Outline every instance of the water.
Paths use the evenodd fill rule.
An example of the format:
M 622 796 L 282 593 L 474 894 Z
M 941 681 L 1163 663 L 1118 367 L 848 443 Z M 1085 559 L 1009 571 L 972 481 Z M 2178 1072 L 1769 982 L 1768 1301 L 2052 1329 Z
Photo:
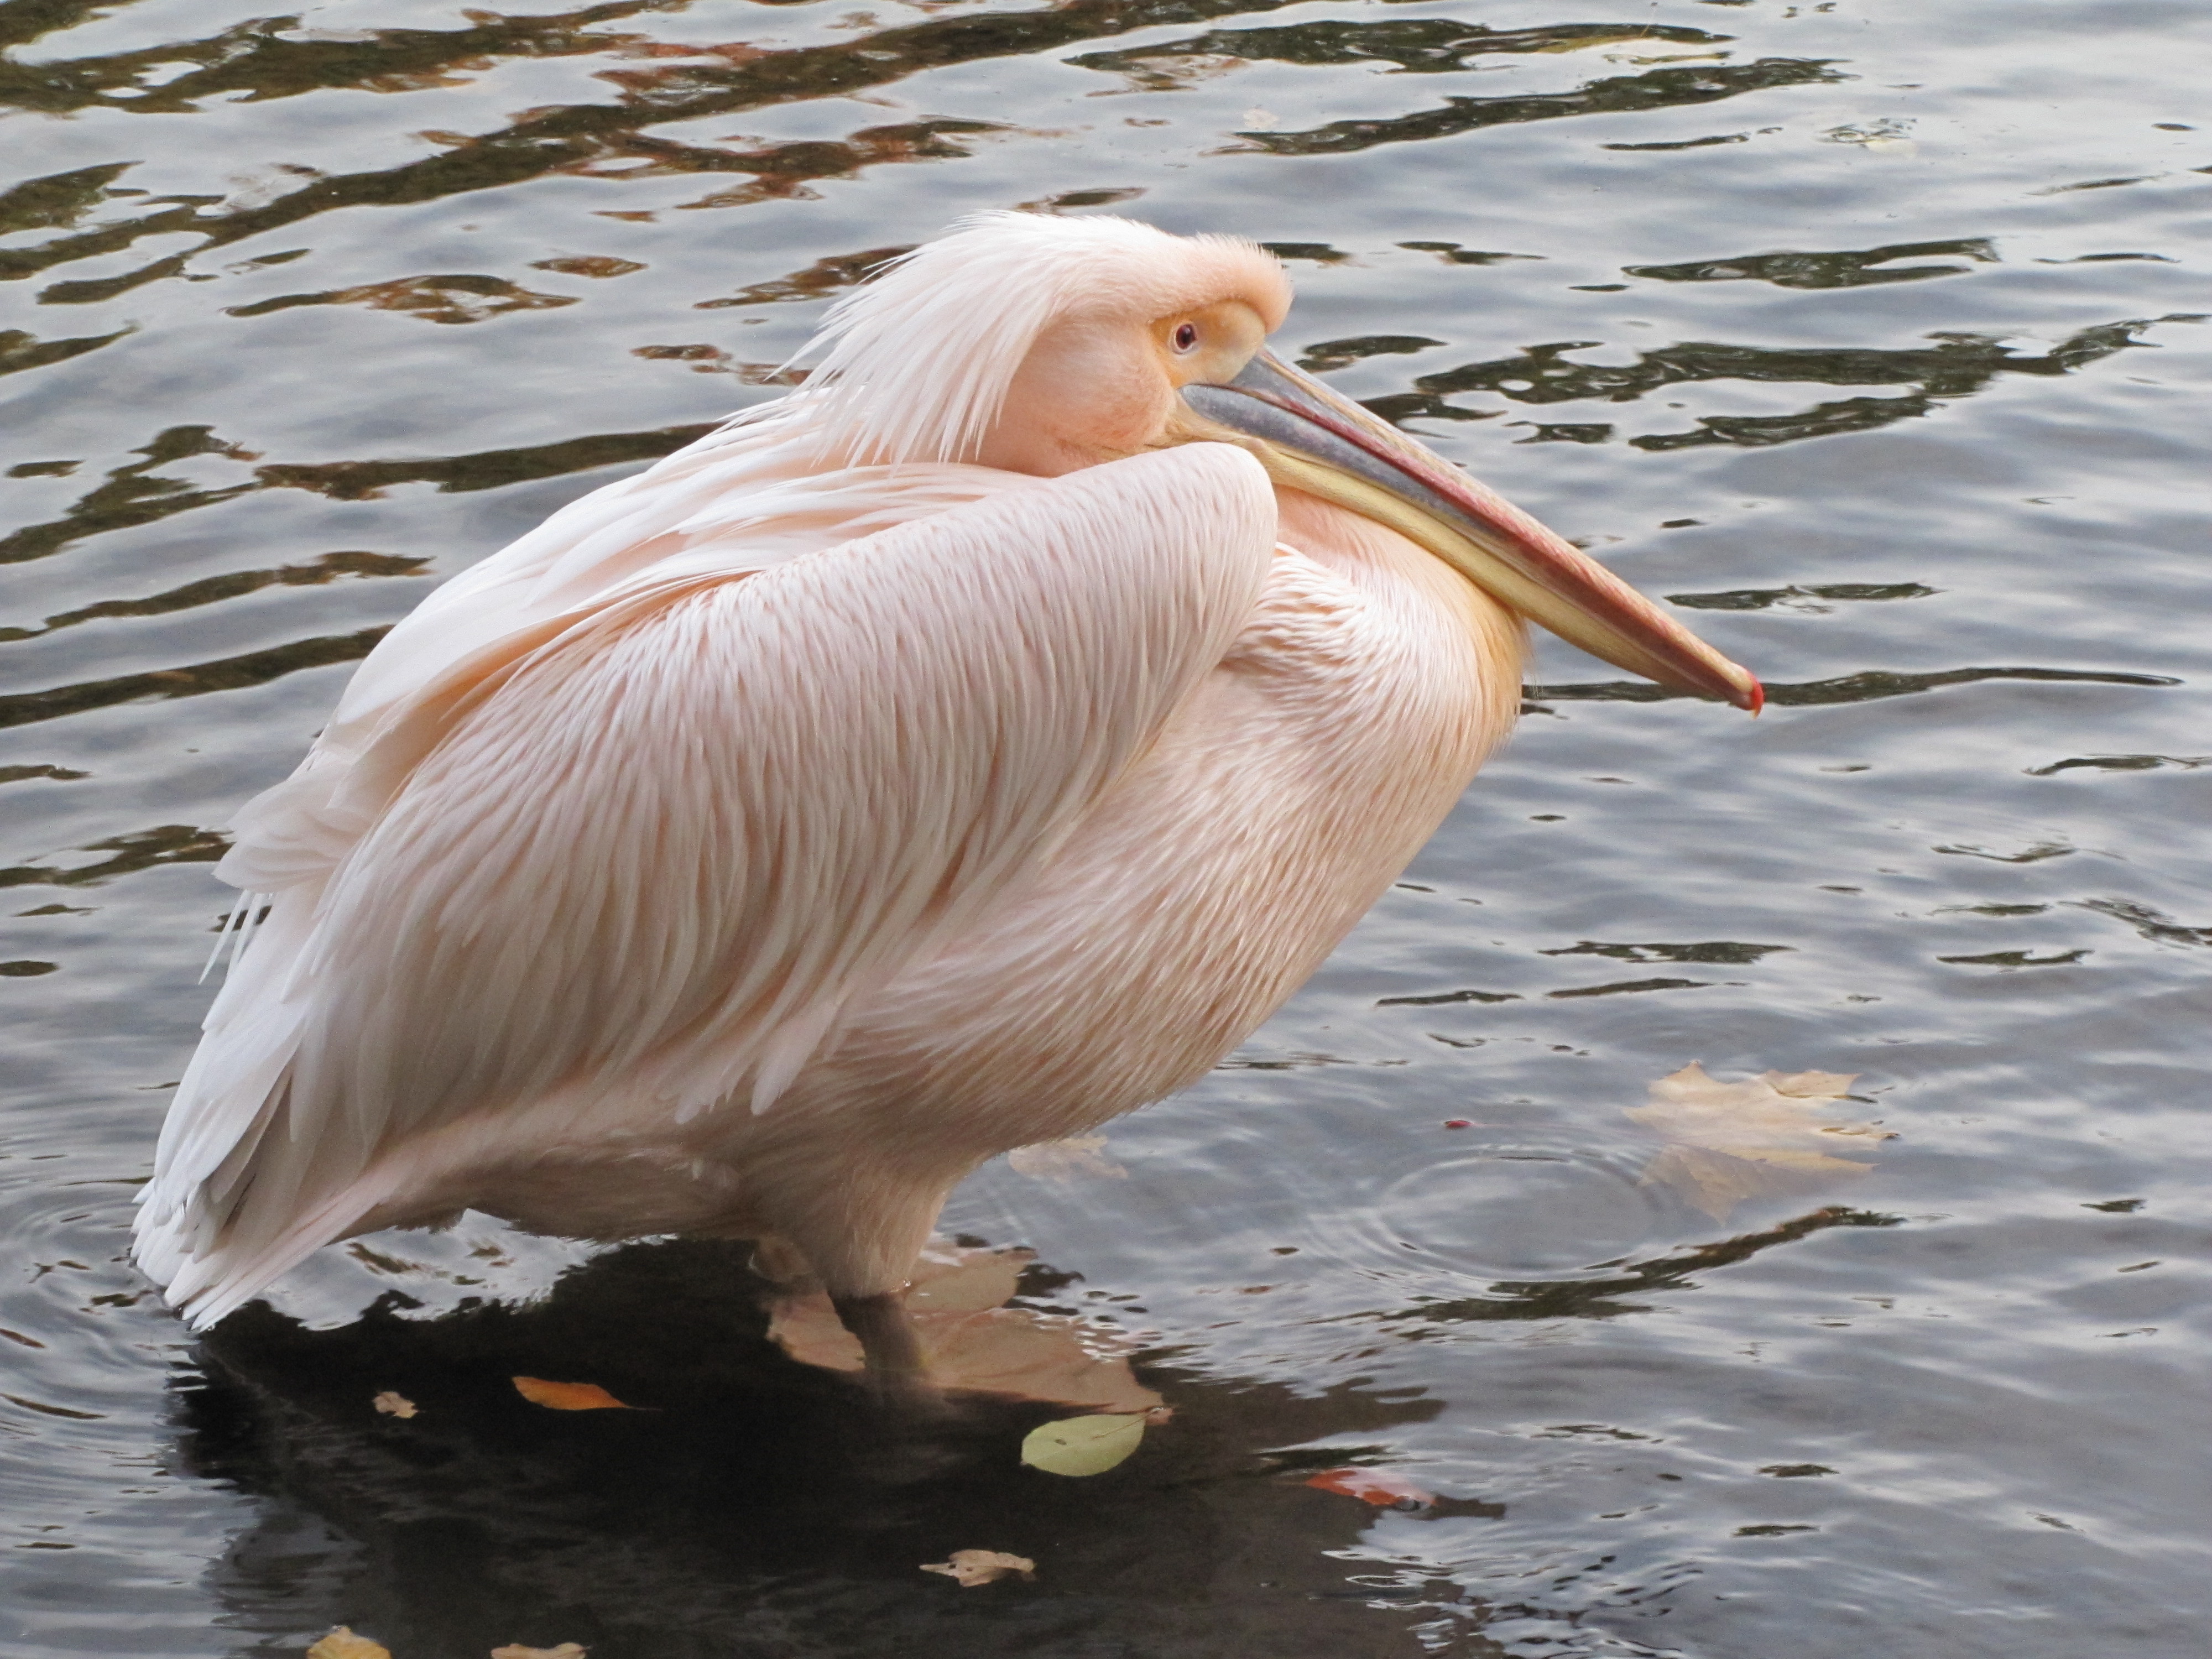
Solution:
M 608 4 L 514 17 L 377 0 L 272 19 L 219 0 L 10 0 L 0 319 L 8 1021 L 0 1344 L 8 1654 L 289 1654 L 343 1620 L 419 1659 L 576 1639 L 598 1656 L 1926 1655 L 2196 1654 L 2208 1610 L 2206 970 L 2212 945 L 2204 512 L 2212 129 L 2200 72 L 2212 27 L 2192 4 L 1248 0 Z M 1547 642 L 1521 732 L 1410 873 L 1306 991 L 1208 1084 L 1113 1128 L 1109 1176 L 1051 1182 L 994 1164 L 955 1195 L 949 1228 L 1042 1252 L 1030 1299 L 1118 1317 L 1179 1414 L 1115 1474 L 1062 1483 L 1016 1466 L 1014 1443 L 1048 1408 L 986 1415 L 931 1452 L 884 1438 L 830 1386 L 771 1356 L 733 1251 L 688 1244 L 589 1254 L 480 1223 L 326 1255 L 210 1344 L 189 1340 L 123 1260 L 129 1200 L 194 1033 L 226 812 L 290 767 L 379 629 L 548 511 L 740 406 L 860 269 L 969 209 L 1121 210 L 1275 243 L 1301 286 L 1288 345 L 1659 595 L 1774 688 L 1760 720 L 1643 689 Z M 1623 1111 L 1693 1058 L 1717 1076 L 1834 1070 L 1895 1138 L 1836 1190 L 1752 1200 L 1722 1224 L 1640 1176 L 1654 1143 Z M 510 1373 L 589 1377 L 659 1412 L 556 1416 L 515 1402 Z M 1447 1500 L 1423 1516 L 1304 1487 L 1306 1472 L 1383 1465 Z M 914 1566 L 971 1546 L 1035 1557 L 1038 1583 L 964 1591 Z M 366 1407 L 386 1386 L 438 1405 L 404 1425 Z

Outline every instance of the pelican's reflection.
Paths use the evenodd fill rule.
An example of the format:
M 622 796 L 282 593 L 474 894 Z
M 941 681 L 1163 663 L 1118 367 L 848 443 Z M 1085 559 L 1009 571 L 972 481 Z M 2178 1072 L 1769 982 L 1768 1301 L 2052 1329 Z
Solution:
M 392 1293 L 353 1324 L 319 1331 L 257 1304 L 205 1339 L 205 1379 L 184 1393 L 183 1456 L 198 1474 L 229 1480 L 267 1501 L 264 1519 L 226 1549 L 215 1587 L 236 1622 L 280 1648 L 345 1622 L 388 1644 L 397 1659 L 477 1659 L 500 1644 L 582 1642 L 597 1659 L 821 1655 L 982 1659 L 985 1655 L 1380 1655 L 1413 1652 L 1401 1613 L 1373 1607 L 1332 1553 L 1355 1546 L 1370 1516 L 1362 1504 L 1298 1484 L 1313 1455 L 1270 1455 L 1323 1437 L 1377 1440 L 1442 1408 L 1419 1393 L 1342 1385 L 1319 1395 L 1139 1366 L 1175 1409 L 1129 1461 L 1104 1476 L 1071 1480 L 1020 1466 L 1021 1437 L 1070 1407 L 978 1396 L 927 1424 L 873 1409 L 851 1379 L 791 1360 L 769 1340 L 768 1286 L 749 1272 L 744 1244 L 695 1241 L 626 1246 L 570 1271 L 542 1300 L 409 1320 Z M 959 1547 L 1008 1551 L 1037 1561 L 1038 1581 L 967 1590 L 916 1570 Z M 636 1409 L 557 1412 L 529 1404 L 512 1384 L 516 1375 L 595 1383 Z M 415 1403 L 413 1418 L 380 1414 L 372 1401 L 387 1390 Z M 1027 1284 L 1065 1282 L 1039 1265 Z

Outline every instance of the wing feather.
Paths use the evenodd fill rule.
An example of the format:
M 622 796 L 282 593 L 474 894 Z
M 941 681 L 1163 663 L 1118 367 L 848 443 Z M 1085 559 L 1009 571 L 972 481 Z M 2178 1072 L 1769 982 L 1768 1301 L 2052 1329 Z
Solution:
M 1257 601 L 1274 544 L 1275 505 L 1258 464 L 1235 448 L 1205 444 L 1138 458 L 1003 492 L 757 571 L 642 578 L 523 649 L 451 670 L 356 759 L 351 787 L 330 795 L 335 866 L 281 896 L 265 940 L 248 950 L 173 1111 L 149 1200 L 146 1260 L 186 1264 L 178 1282 L 225 1308 L 254 1291 L 218 1264 L 296 1260 L 305 1217 L 334 1237 L 353 1224 L 330 1200 L 407 1137 L 557 1089 L 618 1089 L 643 1121 L 743 1102 L 764 1110 L 831 1033 L 847 1004 L 961 928 L 1007 883 L 1049 854 L 1225 653 Z

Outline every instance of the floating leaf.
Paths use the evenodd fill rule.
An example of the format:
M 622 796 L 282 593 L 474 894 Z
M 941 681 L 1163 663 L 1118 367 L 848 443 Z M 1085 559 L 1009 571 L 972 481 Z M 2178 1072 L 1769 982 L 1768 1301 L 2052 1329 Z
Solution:
M 1024 1176 L 1065 1183 L 1082 1176 L 1126 1179 L 1127 1170 L 1103 1156 L 1108 1138 L 1099 1134 L 1077 1137 L 1016 1148 L 1007 1155 L 1010 1166 Z
M 389 1650 L 370 1638 L 356 1634 L 348 1627 L 340 1625 L 307 1649 L 306 1659 L 392 1659 Z
M 1034 1256 L 1030 1251 L 964 1249 L 934 1242 L 917 1262 L 906 1303 L 931 1381 L 944 1389 L 991 1393 L 1118 1413 L 1141 1413 L 1162 1406 L 1161 1395 L 1137 1382 L 1126 1358 L 1136 1340 L 1122 1331 L 1083 1317 L 1002 1306 L 1016 1291 L 1020 1272 Z M 769 1334 L 792 1358 L 827 1369 L 858 1373 L 865 1364 L 860 1342 L 844 1328 L 826 1295 L 818 1291 L 783 1298 L 775 1307 Z
M 1808 1115 L 1821 1103 L 1844 1097 L 1856 1074 L 1768 1072 L 1759 1079 L 1727 1084 L 1712 1079 L 1696 1062 L 1650 1085 L 1650 1103 L 1625 1114 L 1672 1141 L 1644 1170 L 1641 1184 L 1669 1186 L 1715 1220 L 1725 1222 L 1735 1205 L 1756 1195 L 1790 1195 L 1816 1191 L 1837 1180 L 1863 1176 L 1871 1165 L 1833 1155 L 1836 1151 L 1864 1151 L 1895 1133 L 1868 1123 L 1825 1122 Z
M 1306 1479 L 1305 1486 L 1352 1497 L 1376 1507 L 1413 1512 L 1432 1509 L 1438 1501 L 1435 1495 L 1393 1471 L 1370 1468 L 1345 1467 L 1316 1474 Z
M 1035 1252 L 1019 1248 L 996 1250 L 952 1246 L 933 1240 L 916 1260 L 907 1292 L 907 1306 L 912 1314 L 964 1314 L 1000 1308 L 1017 1292 L 1020 1273 L 1035 1258 Z
M 572 1642 L 565 1642 L 551 1648 L 540 1648 L 518 1644 L 507 1644 L 491 1650 L 489 1659 L 586 1659 L 587 1650 L 580 1644 Z
M 1009 1553 L 976 1549 L 963 1549 L 952 1552 L 947 1562 L 921 1565 L 921 1571 L 954 1577 L 963 1588 L 978 1587 L 1017 1572 L 1026 1581 L 1035 1578 L 1035 1561 Z
M 598 1385 L 586 1382 L 556 1382 L 518 1375 L 511 1379 L 518 1392 L 527 1401 L 550 1409 L 570 1412 L 604 1409 L 633 1409 Z
M 410 1400 L 394 1391 L 386 1390 L 374 1395 L 371 1403 L 378 1413 L 407 1419 L 417 1415 L 418 1408 Z
M 1022 1443 L 1021 1462 L 1048 1473 L 1071 1477 L 1085 1477 L 1104 1473 L 1122 1462 L 1136 1450 L 1143 1437 L 1147 1418 L 1142 1413 L 1083 1416 L 1046 1424 L 1030 1431 Z

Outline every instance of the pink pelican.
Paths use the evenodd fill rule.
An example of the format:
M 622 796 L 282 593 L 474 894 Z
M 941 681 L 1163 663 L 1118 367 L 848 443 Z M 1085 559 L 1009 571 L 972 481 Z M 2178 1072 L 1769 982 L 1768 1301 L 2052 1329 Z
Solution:
M 901 1289 L 953 1184 L 994 1154 L 1080 1133 L 1200 1079 L 1303 982 L 1429 838 L 1516 716 L 1527 617 L 1623 669 L 1757 711 L 1759 684 L 1565 541 L 1407 437 L 1266 352 L 1291 297 L 1279 264 L 1255 245 L 1121 221 L 987 214 L 898 260 L 828 314 L 806 386 L 576 503 L 433 594 L 368 657 L 300 769 L 243 808 L 218 876 L 242 890 L 231 967 L 168 1115 L 137 1222 L 137 1259 L 196 1326 L 220 1320 L 321 1245 L 375 1229 L 434 1224 L 471 1206 L 545 1234 L 608 1240 L 670 1233 L 762 1239 L 811 1269 L 884 1378 L 916 1369 Z

